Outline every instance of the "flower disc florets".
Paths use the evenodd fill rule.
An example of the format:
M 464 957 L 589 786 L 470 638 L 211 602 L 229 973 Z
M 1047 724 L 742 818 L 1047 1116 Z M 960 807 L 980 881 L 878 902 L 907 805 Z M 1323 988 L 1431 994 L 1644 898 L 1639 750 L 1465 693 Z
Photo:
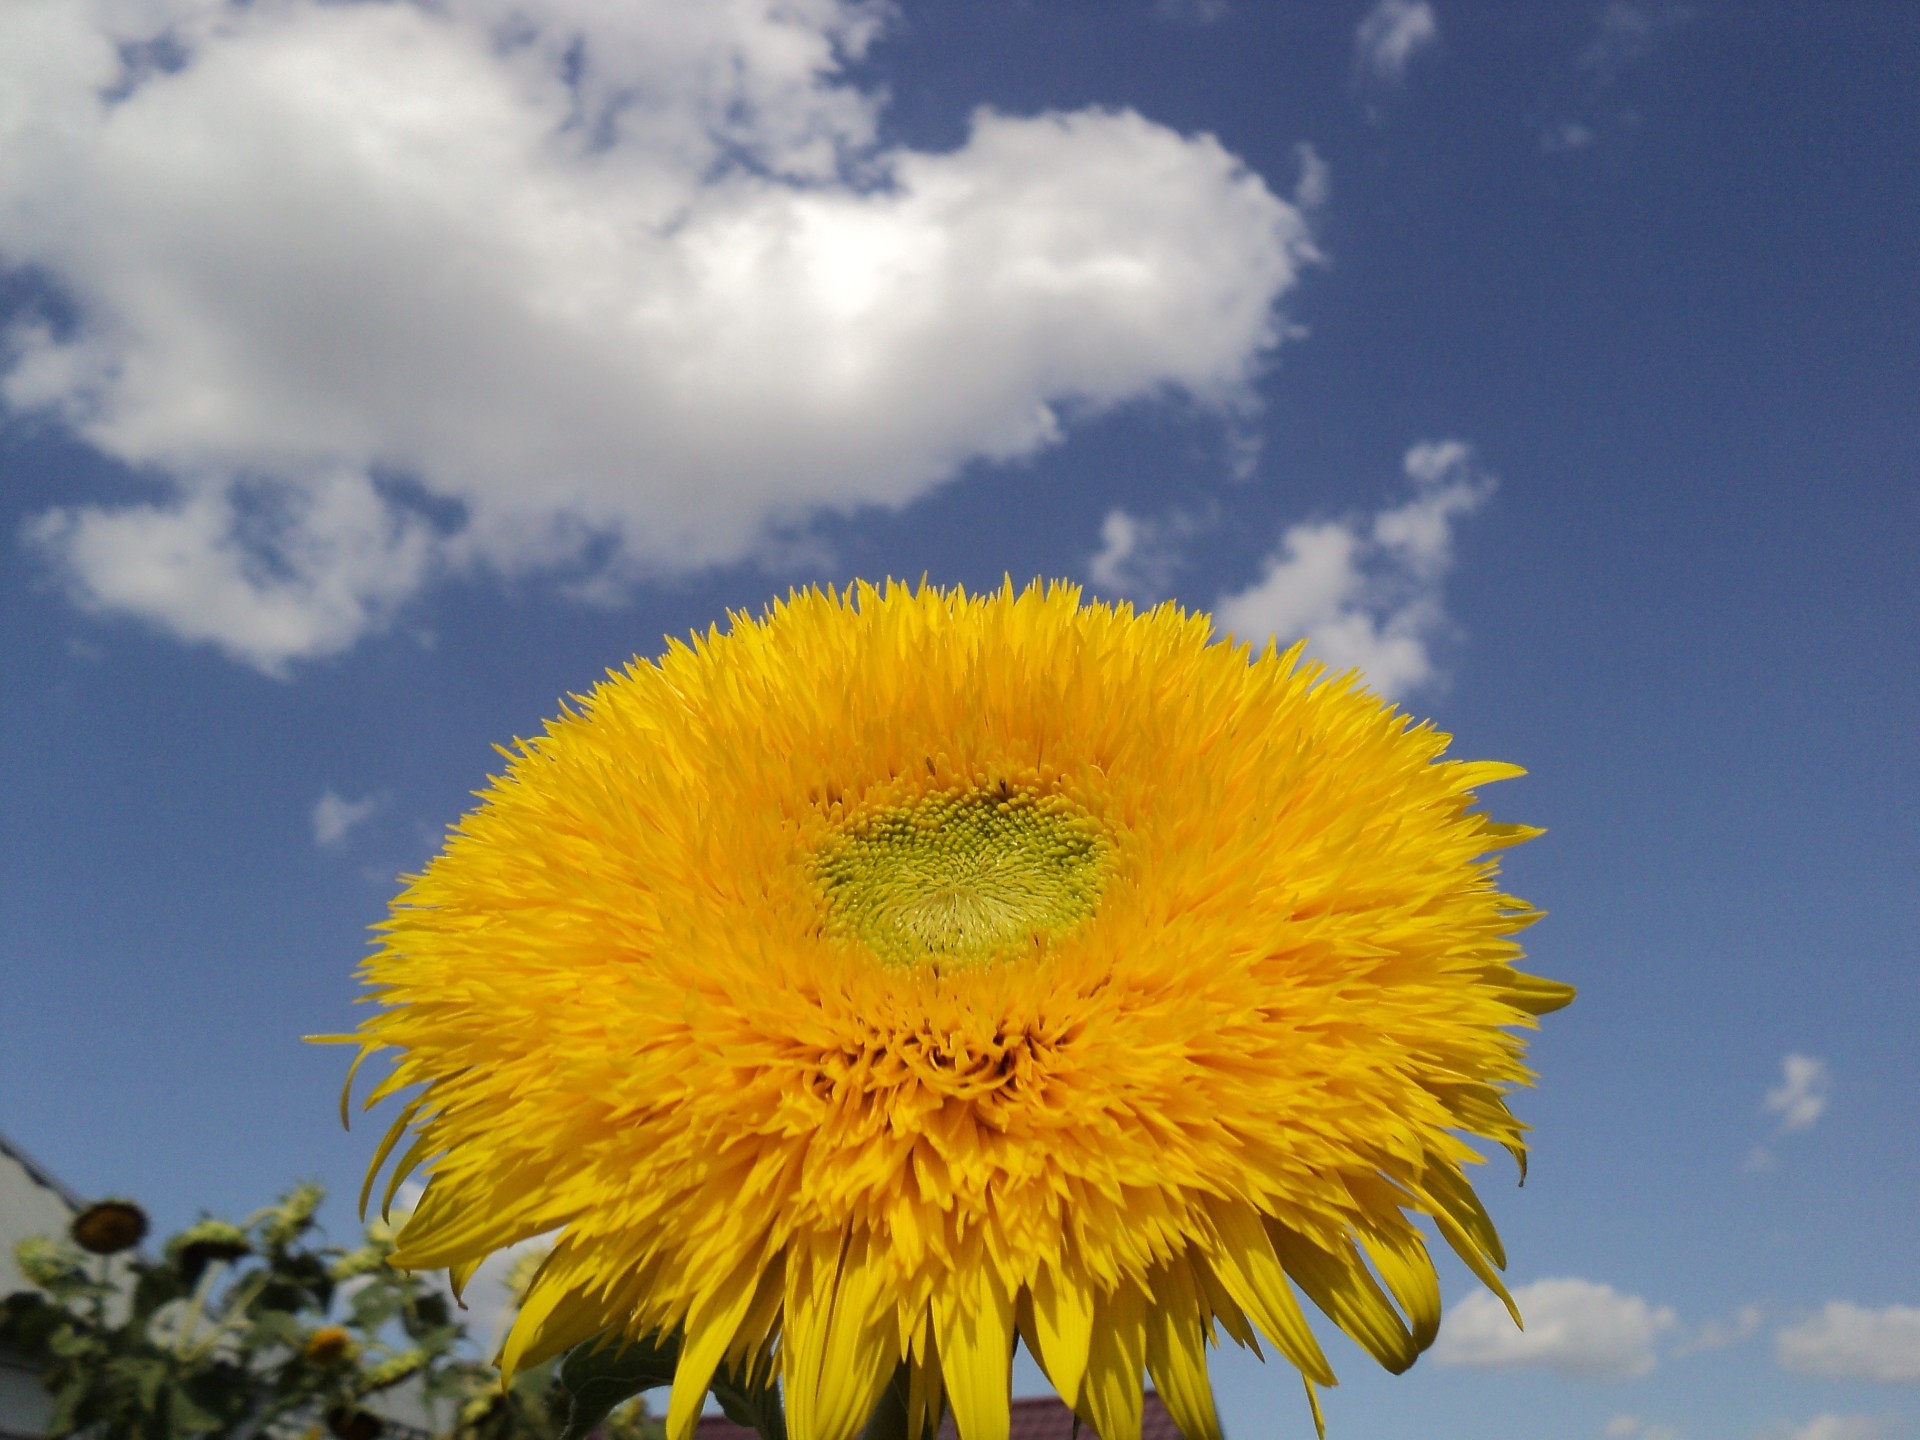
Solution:
M 1485 819 L 1472 791 L 1518 769 L 1442 760 L 1448 738 L 1287 654 L 1214 643 L 1205 616 L 1082 605 L 1071 586 L 992 594 L 861 587 L 847 594 L 809 592 L 616 675 L 509 757 L 508 768 L 396 903 L 366 977 L 383 1007 L 358 1038 L 401 1057 L 374 1099 L 415 1086 L 375 1164 L 412 1131 L 388 1188 L 430 1156 L 431 1177 L 393 1262 L 467 1276 L 491 1252 L 544 1232 L 557 1237 L 501 1354 L 506 1368 L 532 1363 L 605 1330 L 682 1337 L 667 1425 L 686 1440 L 716 1368 L 778 1370 L 794 1440 L 851 1440 L 903 1363 L 916 1417 L 949 1404 L 964 1440 L 1005 1440 L 1014 1336 L 1105 1440 L 1138 1436 L 1144 1371 L 1190 1440 L 1217 1436 L 1203 1349 L 1221 1332 L 1246 1345 L 1260 1332 L 1315 1385 L 1334 1381 L 1295 1288 L 1385 1365 L 1403 1370 L 1435 1336 L 1440 1302 L 1418 1215 L 1496 1292 L 1504 1255 L 1463 1171 L 1474 1135 L 1525 1154 L 1503 1092 L 1529 1078 L 1514 1033 L 1572 993 L 1513 969 L 1530 908 L 1499 890 L 1490 853 L 1534 833 Z

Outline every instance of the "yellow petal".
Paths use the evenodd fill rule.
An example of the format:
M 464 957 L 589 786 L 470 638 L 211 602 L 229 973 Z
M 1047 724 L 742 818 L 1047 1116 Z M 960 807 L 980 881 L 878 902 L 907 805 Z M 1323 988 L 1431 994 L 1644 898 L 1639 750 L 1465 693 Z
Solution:
M 783 1366 L 788 1429 L 792 1440 L 852 1440 L 866 1422 L 899 1360 L 898 1330 L 890 1310 L 885 1267 L 864 1233 L 853 1236 L 843 1247 L 830 1237 L 796 1242 L 789 1259 Z
M 1013 1319 L 1013 1302 L 993 1265 L 983 1262 L 969 1275 L 963 1272 L 934 1299 L 934 1318 L 942 1377 L 961 1440 L 1008 1440 L 1010 1425 L 1010 1396 Z
M 1362 1244 L 1391 1294 L 1408 1317 L 1415 1349 L 1423 1352 L 1434 1342 L 1440 1325 L 1442 1302 L 1436 1274 L 1423 1240 L 1409 1227 L 1397 1230 L 1384 1226 L 1366 1230 Z
M 1350 1241 L 1342 1253 L 1331 1252 L 1277 1225 L 1268 1229 L 1287 1273 L 1326 1314 L 1392 1373 L 1400 1373 L 1412 1365 L 1420 1351 L 1406 1325 L 1373 1278 Z
M 1142 1418 L 1146 1296 L 1136 1285 L 1123 1279 L 1113 1292 L 1099 1297 L 1081 1407 L 1090 1415 L 1101 1440 L 1140 1440 Z
M 1310 1330 L 1267 1231 L 1254 1208 L 1241 1202 L 1215 1199 L 1206 1207 L 1220 1240 L 1218 1251 L 1209 1258 L 1217 1275 L 1234 1300 L 1296 1367 L 1311 1379 L 1328 1386 L 1338 1383 L 1318 1342 Z
M 449 1285 L 457 1304 L 464 1306 L 464 1290 L 487 1256 L 480 1255 L 450 1266 L 448 1270 Z
M 675 1370 L 666 1423 L 668 1440 L 690 1440 L 717 1366 L 731 1344 L 757 1292 L 760 1269 L 757 1256 L 751 1256 L 733 1270 L 722 1284 L 707 1291 L 696 1301 L 687 1318 L 681 1352 Z
M 1033 1329 L 1032 1343 L 1037 1358 L 1059 1395 L 1070 1408 L 1077 1406 L 1094 1328 L 1094 1301 L 1091 1288 L 1084 1275 L 1063 1265 L 1060 1269 L 1041 1266 L 1029 1288 Z
M 1452 1219 L 1496 1269 L 1505 1269 L 1507 1261 L 1503 1245 L 1488 1214 L 1463 1174 L 1455 1165 L 1429 1152 L 1420 1177 L 1420 1185 L 1426 1196 Z
M 939 1430 L 944 1403 L 937 1361 L 911 1361 L 910 1368 L 907 1440 L 933 1440 Z
M 1147 1370 L 1184 1440 L 1222 1440 L 1207 1368 L 1201 1306 L 1194 1279 L 1183 1261 L 1157 1267 L 1152 1277 L 1152 1299 L 1145 1316 L 1145 1355 Z
M 606 1329 L 613 1319 L 604 1300 L 596 1300 L 578 1292 L 560 1276 L 550 1257 L 519 1311 L 496 1359 L 504 1384 L 520 1369 L 537 1365 Z

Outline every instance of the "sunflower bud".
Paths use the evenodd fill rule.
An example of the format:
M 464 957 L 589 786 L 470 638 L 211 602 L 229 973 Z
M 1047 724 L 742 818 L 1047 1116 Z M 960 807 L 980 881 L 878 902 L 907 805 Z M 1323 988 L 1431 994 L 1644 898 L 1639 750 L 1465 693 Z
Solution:
M 148 1232 L 149 1222 L 145 1212 L 128 1200 L 107 1199 L 88 1206 L 70 1224 L 70 1236 L 81 1248 L 95 1255 L 106 1256 L 121 1253 L 138 1245 Z
M 15 1263 L 21 1274 L 31 1283 L 43 1289 L 51 1289 L 83 1279 L 85 1275 L 81 1257 L 68 1243 L 48 1237 L 30 1237 L 19 1242 L 13 1251 Z
M 209 1218 L 201 1220 L 169 1241 L 167 1253 L 191 1284 L 211 1263 L 237 1260 L 253 1252 L 243 1229 L 229 1222 Z
M 303 1348 L 304 1357 L 311 1363 L 324 1366 L 351 1359 L 358 1348 L 347 1330 L 339 1326 L 326 1326 L 315 1330 L 308 1337 Z

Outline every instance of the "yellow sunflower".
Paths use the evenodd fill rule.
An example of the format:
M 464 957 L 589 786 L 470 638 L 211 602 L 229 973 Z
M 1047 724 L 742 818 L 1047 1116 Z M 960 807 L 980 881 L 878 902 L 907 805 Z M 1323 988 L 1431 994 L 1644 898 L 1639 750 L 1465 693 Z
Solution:
M 1086 604 L 1071 585 L 993 593 L 864 586 L 802 594 L 612 676 L 525 743 L 395 904 L 363 973 L 381 1007 L 354 1039 L 400 1057 L 368 1104 L 414 1086 L 373 1167 L 410 1131 L 387 1192 L 424 1160 L 431 1178 L 392 1259 L 466 1278 L 489 1253 L 549 1231 L 557 1237 L 499 1356 L 509 1373 L 602 1333 L 679 1338 L 668 1431 L 686 1440 L 717 1371 L 778 1373 L 792 1440 L 852 1440 L 897 1372 L 909 1378 L 912 1434 L 950 1406 L 963 1440 L 1006 1440 L 1015 1337 L 1104 1440 L 1139 1436 L 1144 1371 L 1189 1440 L 1218 1437 L 1204 1351 L 1220 1332 L 1248 1347 L 1261 1335 L 1315 1387 L 1335 1380 L 1295 1289 L 1390 1370 L 1404 1370 L 1435 1337 L 1441 1303 L 1418 1215 L 1502 1298 L 1500 1241 L 1464 1174 L 1473 1135 L 1525 1154 L 1503 1091 L 1530 1078 L 1514 1033 L 1573 992 L 1513 969 L 1532 908 L 1500 890 L 1490 853 L 1537 833 L 1476 812 L 1475 787 L 1522 773 L 1513 765 L 1443 761 L 1448 738 L 1289 652 L 1214 642 L 1206 615 Z

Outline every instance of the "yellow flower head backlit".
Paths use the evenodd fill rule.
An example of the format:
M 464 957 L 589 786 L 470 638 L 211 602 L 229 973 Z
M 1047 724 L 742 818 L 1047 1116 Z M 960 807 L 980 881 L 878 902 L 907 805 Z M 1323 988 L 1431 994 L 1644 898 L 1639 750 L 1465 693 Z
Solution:
M 1502 1092 L 1529 1079 L 1513 1032 L 1572 993 L 1513 969 L 1530 907 L 1500 891 L 1490 854 L 1535 832 L 1485 819 L 1472 792 L 1518 768 L 1442 760 L 1447 737 L 1287 654 L 1212 642 L 1206 616 L 1083 605 L 1072 586 L 991 593 L 866 587 L 805 594 L 615 675 L 525 744 L 395 905 L 365 976 L 382 1007 L 357 1038 L 400 1057 L 375 1099 L 415 1086 L 375 1164 L 411 1131 L 392 1184 L 424 1159 L 432 1175 L 393 1260 L 466 1278 L 487 1254 L 536 1234 L 558 1233 L 501 1354 L 506 1368 L 537 1362 L 604 1330 L 684 1336 L 667 1421 L 684 1440 L 719 1364 L 777 1370 L 794 1440 L 852 1440 L 903 1361 L 917 1415 L 946 1399 L 964 1440 L 1005 1440 L 1015 1336 L 1104 1440 L 1137 1437 L 1145 1372 L 1190 1440 L 1217 1436 L 1204 1347 L 1263 1336 L 1314 1385 L 1335 1380 L 1295 1290 L 1390 1369 L 1403 1370 L 1435 1337 L 1441 1303 L 1417 1214 L 1499 1293 L 1500 1243 L 1463 1173 L 1473 1135 L 1525 1153 Z

